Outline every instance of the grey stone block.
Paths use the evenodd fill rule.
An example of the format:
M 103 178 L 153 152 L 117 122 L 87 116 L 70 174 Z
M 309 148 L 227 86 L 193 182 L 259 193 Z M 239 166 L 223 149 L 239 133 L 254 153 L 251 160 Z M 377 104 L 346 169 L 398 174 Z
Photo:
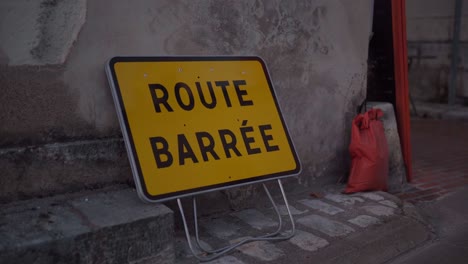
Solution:
M 395 209 L 393 208 L 381 205 L 367 205 L 362 207 L 361 208 L 368 212 L 377 216 L 391 216 L 395 214 Z
M 236 234 L 241 229 L 238 225 L 228 222 L 222 219 L 214 219 L 203 223 L 202 222 L 202 226 L 206 229 L 208 233 L 215 237 L 222 239 L 226 239 Z
M 324 239 L 314 235 L 308 232 L 300 230 L 296 230 L 296 232 L 295 236 L 290 239 L 289 241 L 293 244 L 304 250 L 311 252 L 315 251 L 321 248 L 325 247 L 329 245 L 328 241 Z
M 389 150 L 389 158 L 388 191 L 391 192 L 397 192 L 402 190 L 404 182 L 406 182 L 406 175 L 405 166 L 402 154 L 400 140 L 394 109 L 392 104 L 384 102 L 368 102 L 367 105 L 368 109 L 373 108 L 377 108 L 381 109 L 385 113 L 382 119 L 388 144 Z
M 353 228 L 334 220 L 317 215 L 310 215 L 298 219 L 297 222 L 307 227 L 321 232 L 331 237 L 340 237 L 345 236 L 355 231 Z
M 275 222 L 274 221 L 267 217 L 261 212 L 257 210 L 253 209 L 249 209 L 241 211 L 237 212 L 231 214 L 237 217 L 254 228 L 260 230 L 271 227 L 275 227 L 279 224 Z
M 114 139 L 79 141 L 68 143 L 59 143 L 36 146 L 4 149 L 0 149 L 0 166 L 2 170 L 2 177 L 0 177 L 0 204 L 16 200 L 37 197 L 41 197 L 92 188 L 100 187 L 113 184 L 129 182 L 132 176 L 124 144 L 121 138 Z
M 395 202 L 387 200 L 383 200 L 385 201 L 381 201 L 378 203 L 394 208 L 398 208 L 398 206 Z
M 352 219 L 348 220 L 348 222 L 352 223 L 360 227 L 365 228 L 369 226 L 374 225 L 381 223 L 379 219 L 371 216 L 365 215 L 360 215 Z
M 302 210 L 304 211 L 299 210 L 293 206 L 288 204 L 290 212 L 293 215 L 301 215 L 306 213 L 310 211 L 308 210 Z M 286 206 L 284 205 L 276 205 L 278 206 L 278 210 L 280 214 L 284 216 L 288 216 L 289 214 Z
M 342 204 L 346 206 L 350 206 L 355 204 L 356 203 L 363 203 L 364 201 L 362 198 L 339 194 L 327 194 L 325 197 L 325 199 L 331 200 L 331 201 Z
M 96 193 L 72 199 L 62 198 L 50 198 L 4 206 L 0 210 L 2 217 L 0 221 L 0 263 L 170 263 L 174 260 L 173 237 L 173 212 L 163 205 L 145 204 L 139 200 L 135 191 L 129 189 L 104 193 Z
M 254 242 L 247 243 L 237 247 L 237 250 L 244 254 L 254 258 L 261 261 L 273 261 L 285 255 L 285 252 L 276 246 L 272 243 L 265 241 L 252 241 Z M 230 242 L 235 243 L 245 238 L 240 238 L 236 240 Z
M 344 212 L 344 210 L 342 209 L 327 203 L 323 202 L 319 200 L 311 199 L 300 200 L 299 202 L 310 208 L 323 212 L 330 215 L 334 215 L 338 213 Z
M 358 195 L 373 201 L 381 201 L 385 199 L 381 196 L 372 192 L 364 192 L 356 194 L 357 195 Z

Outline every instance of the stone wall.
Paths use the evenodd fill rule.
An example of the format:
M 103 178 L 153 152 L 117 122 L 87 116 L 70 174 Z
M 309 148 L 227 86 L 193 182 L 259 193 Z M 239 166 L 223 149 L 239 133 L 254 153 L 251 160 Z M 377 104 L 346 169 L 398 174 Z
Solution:
M 94 188 L 118 182 L 131 182 L 131 175 L 104 69 L 107 60 L 118 55 L 152 56 L 157 55 L 260 55 L 267 64 L 288 126 L 303 166 L 298 182 L 311 186 L 336 180 L 347 172 L 350 125 L 357 106 L 365 98 L 368 46 L 372 8 L 371 0 L 350 1 L 346 0 L 292 0 L 288 1 L 272 0 L 213 1 L 191 0 L 132 1 L 122 0 L 79 1 L 71 0 L 8 0 L 0 2 L 0 85 L 2 89 L 0 96 L 0 201 L 8 201 L 36 196 L 43 196 L 88 188 Z

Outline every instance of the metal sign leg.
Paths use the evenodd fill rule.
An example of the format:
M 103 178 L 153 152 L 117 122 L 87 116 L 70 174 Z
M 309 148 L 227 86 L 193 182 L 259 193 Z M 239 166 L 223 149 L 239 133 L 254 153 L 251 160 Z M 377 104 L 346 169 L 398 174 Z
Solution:
M 285 194 L 281 181 L 278 178 L 278 183 L 291 223 L 291 229 L 289 233 L 284 235 L 280 235 L 283 225 L 282 218 L 278 208 L 269 191 L 265 184 L 263 184 L 264 189 L 278 217 L 278 227 L 275 232 L 256 237 L 247 238 L 233 244 L 213 250 L 207 249 L 202 246 L 200 241 L 197 214 L 197 204 L 195 196 L 192 199 L 193 204 L 194 224 L 196 245 L 201 254 L 197 254 L 193 245 L 191 239 L 184 212 L 180 198 L 177 200 L 182 219 L 188 245 L 193 255 L 199 260 L 203 262 L 215 259 L 233 250 L 239 246 L 252 241 L 277 241 L 290 239 L 295 233 L 295 225 L 293 217 L 290 210 L 288 201 Z

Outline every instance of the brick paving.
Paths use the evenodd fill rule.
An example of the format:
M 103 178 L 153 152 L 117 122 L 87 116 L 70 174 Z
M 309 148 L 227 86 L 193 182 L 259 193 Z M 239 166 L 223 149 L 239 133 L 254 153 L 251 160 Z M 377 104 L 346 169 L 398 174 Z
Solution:
M 438 199 L 452 192 L 461 187 L 468 185 L 468 121 L 452 120 L 416 119 L 411 122 L 411 135 L 413 158 L 413 182 L 409 184 L 404 193 L 397 195 L 401 198 L 410 202 L 424 202 Z

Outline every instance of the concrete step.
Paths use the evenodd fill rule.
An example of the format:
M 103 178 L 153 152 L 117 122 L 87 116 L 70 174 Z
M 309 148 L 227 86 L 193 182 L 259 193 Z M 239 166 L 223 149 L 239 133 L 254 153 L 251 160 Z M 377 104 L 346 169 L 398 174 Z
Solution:
M 57 196 L 48 198 L 31 200 L 1 205 L 0 210 L 0 263 L 138 263 L 174 263 L 174 229 L 173 212 L 164 205 L 142 203 L 134 190 L 123 187 L 113 187 L 97 192 L 82 192 L 77 194 Z

